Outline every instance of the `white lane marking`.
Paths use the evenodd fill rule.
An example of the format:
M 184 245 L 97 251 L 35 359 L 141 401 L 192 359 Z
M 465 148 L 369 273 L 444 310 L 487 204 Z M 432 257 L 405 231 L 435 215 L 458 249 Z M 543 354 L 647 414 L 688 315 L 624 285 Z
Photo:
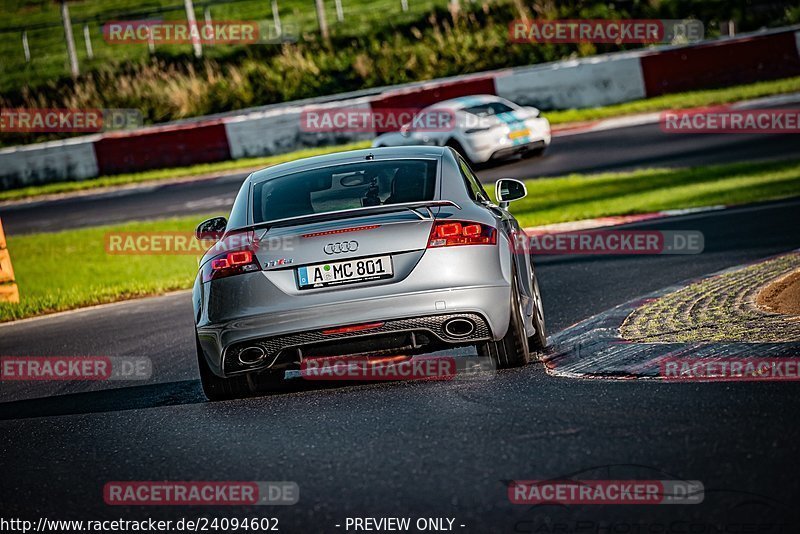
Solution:
M 176 297 L 183 294 L 191 294 L 192 289 L 185 289 L 183 290 L 173 291 L 161 294 L 135 298 L 68 310 L 11 321 L 0 323 L 0 328 L 15 326 L 43 320 L 55 320 L 80 313 L 84 313 L 107 308 L 123 306 L 136 306 L 145 304 L 149 301 L 156 299 Z

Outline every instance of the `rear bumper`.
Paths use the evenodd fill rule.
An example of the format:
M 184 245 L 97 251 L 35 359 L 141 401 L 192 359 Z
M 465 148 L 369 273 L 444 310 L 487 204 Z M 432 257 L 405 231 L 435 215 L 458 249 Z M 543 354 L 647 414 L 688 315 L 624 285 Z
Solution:
M 499 137 L 492 131 L 465 137 L 466 149 L 471 159 L 477 163 L 481 163 L 496 159 L 501 159 L 529 151 L 546 148 L 551 142 L 551 129 L 547 119 L 541 118 L 527 120 L 526 124 L 531 134 L 515 141 L 504 134 Z
M 210 369 L 220 376 L 227 376 L 295 363 L 304 352 L 297 347 L 310 347 L 348 342 L 358 339 L 380 338 L 379 346 L 384 346 L 390 335 L 398 334 L 395 348 L 405 350 L 409 348 L 409 332 L 424 333 L 439 347 L 464 345 L 490 339 L 498 339 L 506 333 L 509 322 L 510 285 L 503 285 L 445 289 L 407 294 L 362 299 L 301 308 L 280 314 L 266 313 L 217 324 L 208 324 L 197 327 L 198 337 Z M 475 322 L 475 331 L 467 336 L 457 337 L 449 336 L 441 329 L 445 321 L 456 316 L 469 318 Z M 382 321 L 385 325 L 374 330 L 339 336 L 327 336 L 320 333 L 324 329 Z M 238 357 L 243 348 L 259 345 L 266 353 L 264 359 L 252 366 L 242 366 Z
M 367 323 L 396 321 L 455 314 L 475 314 L 485 322 L 489 338 L 498 339 L 505 335 L 509 323 L 512 267 L 509 242 L 500 232 L 497 245 L 484 245 L 445 247 L 393 255 L 397 278 L 338 288 L 298 291 L 293 268 L 250 273 L 195 285 L 196 332 L 210 369 L 219 376 L 227 376 L 229 367 L 223 365 L 233 347 L 252 342 L 264 342 L 270 338 L 285 337 L 340 327 Z M 458 340 L 442 339 L 447 345 L 464 344 L 477 341 L 471 338 Z M 400 340 L 398 346 L 405 347 L 408 340 Z M 380 342 L 366 348 L 381 347 Z
M 546 145 L 544 139 L 532 142 L 503 148 L 492 153 L 489 159 L 495 160 L 499 159 L 503 159 L 535 150 L 545 149 Z

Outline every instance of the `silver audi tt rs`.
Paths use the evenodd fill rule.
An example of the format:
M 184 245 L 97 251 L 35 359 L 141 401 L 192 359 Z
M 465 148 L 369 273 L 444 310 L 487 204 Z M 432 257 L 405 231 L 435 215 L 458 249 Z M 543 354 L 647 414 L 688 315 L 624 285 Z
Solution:
M 198 359 L 203 388 L 209 399 L 216 400 L 246 396 L 280 382 L 287 370 L 299 369 L 306 357 L 416 355 L 471 344 L 500 368 L 523 365 L 546 344 L 542 301 L 524 233 L 508 209 L 508 203 L 526 196 L 524 183 L 506 178 L 496 183 L 496 203 L 491 200 L 466 162 L 452 148 L 419 146 L 351 151 L 304 159 L 254 172 L 243 182 L 228 220 L 221 217 L 202 222 L 196 230 L 199 240 L 215 235 L 218 240 L 203 256 L 193 291 Z

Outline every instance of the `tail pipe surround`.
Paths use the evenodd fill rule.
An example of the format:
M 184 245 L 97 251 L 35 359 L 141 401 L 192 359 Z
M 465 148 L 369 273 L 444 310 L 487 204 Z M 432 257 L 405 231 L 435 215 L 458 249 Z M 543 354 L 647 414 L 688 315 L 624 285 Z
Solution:
M 453 338 L 461 338 L 469 336 L 475 331 L 476 325 L 472 320 L 460 317 L 456 317 L 448 320 L 443 325 L 444 332 L 449 336 Z

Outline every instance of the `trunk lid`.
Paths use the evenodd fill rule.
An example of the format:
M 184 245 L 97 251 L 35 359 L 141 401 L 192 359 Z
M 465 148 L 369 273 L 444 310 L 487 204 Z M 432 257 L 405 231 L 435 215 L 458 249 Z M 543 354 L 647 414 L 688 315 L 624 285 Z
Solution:
M 291 265 L 295 268 L 319 263 L 336 262 L 354 258 L 377 256 L 426 250 L 433 222 L 432 218 L 423 218 L 408 210 L 376 215 L 372 215 L 273 228 L 257 231 L 258 241 L 256 256 L 264 271 Z

